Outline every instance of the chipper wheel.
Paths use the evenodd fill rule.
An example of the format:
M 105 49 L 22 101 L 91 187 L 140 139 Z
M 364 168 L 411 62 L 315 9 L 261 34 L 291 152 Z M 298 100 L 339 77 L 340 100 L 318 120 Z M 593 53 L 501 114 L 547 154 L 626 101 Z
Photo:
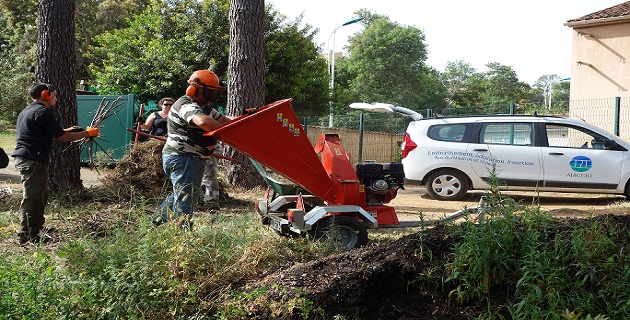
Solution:
M 334 216 L 327 217 L 319 221 L 311 232 L 311 235 L 316 239 L 326 239 L 326 240 L 336 244 L 342 250 L 348 250 L 366 245 L 368 240 L 368 236 L 367 231 L 363 223 L 350 216 L 346 216 L 332 215 Z

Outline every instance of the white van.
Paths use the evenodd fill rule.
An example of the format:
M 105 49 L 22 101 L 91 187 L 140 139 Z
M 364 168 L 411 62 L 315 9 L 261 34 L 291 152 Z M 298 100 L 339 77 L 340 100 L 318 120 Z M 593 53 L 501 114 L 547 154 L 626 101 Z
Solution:
M 427 192 L 437 200 L 457 200 L 463 198 L 469 190 L 490 188 L 488 183 L 493 166 L 503 189 L 510 190 L 620 194 L 630 197 L 628 183 L 630 176 L 630 144 L 601 129 L 581 121 L 556 116 L 517 115 L 450 117 L 424 119 L 415 112 L 404 108 L 379 104 L 352 104 L 352 108 L 384 112 L 397 112 L 414 118 L 407 129 L 402 147 L 402 162 L 406 179 L 418 182 L 426 186 Z

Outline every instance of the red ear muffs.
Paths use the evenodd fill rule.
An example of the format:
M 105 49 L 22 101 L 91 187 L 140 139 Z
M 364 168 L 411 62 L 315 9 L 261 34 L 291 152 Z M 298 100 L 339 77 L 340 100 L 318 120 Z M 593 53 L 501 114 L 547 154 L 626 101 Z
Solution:
M 189 86 L 186 91 L 186 95 L 193 97 L 197 92 L 197 88 L 202 88 L 205 86 L 201 83 L 199 83 L 199 79 L 197 78 L 195 78 L 191 80 L 190 79 L 188 80 Z
M 46 101 L 48 101 L 52 99 L 52 94 L 48 91 L 50 90 L 43 90 L 41 93 L 41 98 Z
M 53 90 L 49 84 L 46 84 L 46 88 L 48 89 L 43 90 L 40 95 L 43 100 L 48 101 L 52 99 L 53 97 L 52 93 L 53 91 Z
M 196 92 L 197 89 L 195 85 L 191 83 L 186 90 L 186 95 L 191 97 L 195 96 Z

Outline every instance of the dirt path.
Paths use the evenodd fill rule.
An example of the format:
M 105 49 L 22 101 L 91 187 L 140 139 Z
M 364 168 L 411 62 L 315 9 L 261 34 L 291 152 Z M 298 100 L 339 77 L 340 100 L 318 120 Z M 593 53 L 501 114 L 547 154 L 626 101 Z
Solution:
M 630 214 L 630 203 L 622 196 L 598 194 L 552 193 L 551 192 L 543 193 L 537 196 L 535 192 L 504 192 L 503 194 L 509 196 L 524 205 L 535 205 L 540 204 L 541 209 L 555 216 L 569 217 L 598 215 L 609 213 L 614 214 Z M 418 220 L 420 211 L 431 220 L 452 213 L 465 207 L 477 207 L 480 197 L 484 195 L 484 191 L 477 191 L 469 192 L 469 196 L 466 201 L 441 201 L 435 200 L 428 195 L 424 187 L 412 185 L 406 185 L 404 190 L 399 190 L 398 195 L 389 205 L 395 207 L 399 220 Z
M 630 203 L 622 196 L 598 194 L 552 193 L 541 193 L 538 198 L 534 192 L 503 192 L 524 205 L 535 205 L 539 201 L 541 209 L 559 217 L 585 217 L 593 214 L 597 215 L 609 213 L 614 214 L 630 214 Z M 483 191 L 477 191 L 469 192 L 469 197 L 464 201 L 438 201 L 428 196 L 424 187 L 406 184 L 405 190 L 399 190 L 398 195 L 389 205 L 395 207 L 399 220 L 419 220 L 420 211 L 424 214 L 426 219 L 435 219 L 452 213 L 465 207 L 477 207 L 480 197 L 484 195 Z M 19 176 L 14 167 L 13 160 L 10 156 L 10 162 L 8 167 L 0 170 L 0 188 L 21 188 Z M 100 184 L 99 178 L 105 173 L 107 169 L 101 169 L 100 173 L 82 166 L 81 171 L 81 177 L 86 187 Z M 7 150 L 8 154 L 13 150 Z
M 0 169 L 0 188 L 21 188 L 20 177 L 14 166 L 13 158 L 9 155 L 14 151 L 12 150 L 5 150 L 9 158 L 9 163 L 7 167 Z M 83 181 L 85 187 L 89 187 L 91 186 L 100 184 L 99 177 L 104 174 L 106 169 L 99 169 L 100 173 L 95 170 L 90 169 L 85 167 L 81 167 L 81 178 Z

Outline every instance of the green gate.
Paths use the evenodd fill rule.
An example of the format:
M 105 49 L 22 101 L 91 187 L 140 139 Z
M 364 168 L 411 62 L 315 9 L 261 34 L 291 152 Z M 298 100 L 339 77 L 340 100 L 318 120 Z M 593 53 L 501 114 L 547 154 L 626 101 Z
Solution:
M 128 131 L 127 128 L 134 128 L 134 94 L 128 95 L 111 95 L 106 96 L 90 95 L 77 95 L 78 124 L 84 128 L 90 125 L 98 108 L 102 101 L 109 102 L 111 106 L 116 98 L 120 98 L 117 104 L 121 104 L 117 113 L 108 117 L 101 123 L 100 130 L 100 135 L 95 141 L 99 144 L 94 146 L 94 161 L 107 163 L 116 162 L 122 158 L 127 151 L 135 135 Z M 90 161 L 88 150 L 82 150 L 80 158 L 82 163 L 87 163 Z

